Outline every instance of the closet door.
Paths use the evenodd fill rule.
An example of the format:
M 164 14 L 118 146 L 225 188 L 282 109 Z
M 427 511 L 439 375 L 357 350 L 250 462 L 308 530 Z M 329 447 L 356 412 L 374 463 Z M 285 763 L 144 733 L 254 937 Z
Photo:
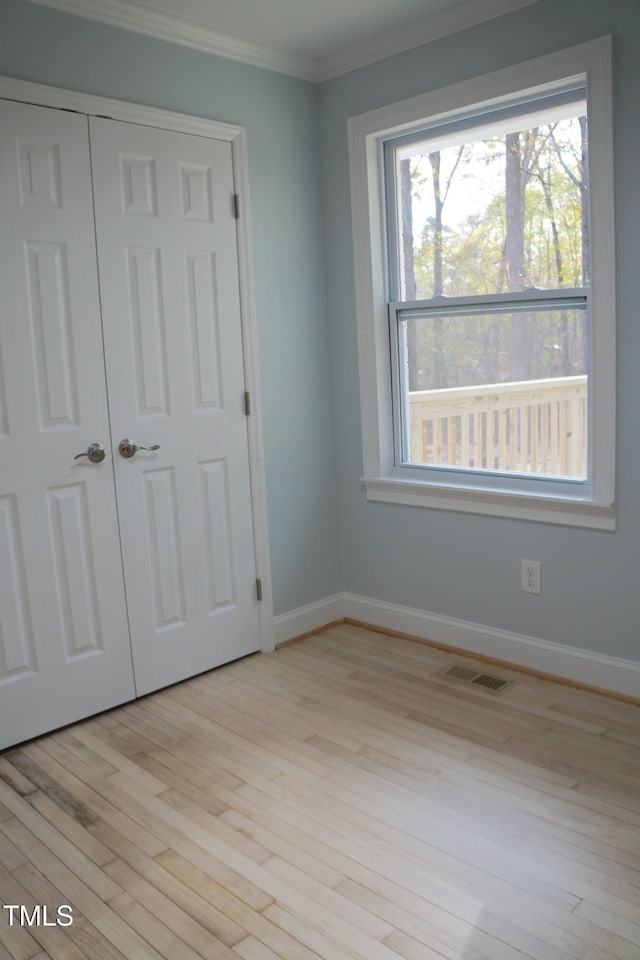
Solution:
M 134 688 L 123 584 L 106 395 L 96 267 L 87 120 L 84 116 L 0 100 L 0 748 L 133 698 Z M 103 445 L 104 459 L 81 456 L 93 444 Z
M 259 649 L 259 638 L 246 419 L 243 407 L 244 386 L 231 148 L 228 143 L 93 117 L 90 122 L 100 283 L 110 412 L 114 442 L 115 474 L 136 683 L 140 695 Z M 132 442 L 124 454 L 117 452 L 120 441 Z

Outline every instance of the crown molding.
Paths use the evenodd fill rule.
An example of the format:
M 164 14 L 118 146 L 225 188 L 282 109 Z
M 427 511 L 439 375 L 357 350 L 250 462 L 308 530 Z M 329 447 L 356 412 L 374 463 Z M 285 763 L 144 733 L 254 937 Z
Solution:
M 369 64 L 509 13 L 533 3 L 538 0 L 462 0 L 450 9 L 443 10 L 408 26 L 388 32 L 377 39 L 350 47 L 346 50 L 324 58 L 315 59 L 296 55 L 222 33 L 169 14 L 154 10 L 135 0 L 30 0 L 40 5 L 209 53 L 310 81 L 323 82 Z
M 30 0 L 40 5 L 117 27 L 255 66 L 307 80 L 317 80 L 317 71 L 315 61 L 225 34 L 169 14 L 153 10 L 133 0 Z

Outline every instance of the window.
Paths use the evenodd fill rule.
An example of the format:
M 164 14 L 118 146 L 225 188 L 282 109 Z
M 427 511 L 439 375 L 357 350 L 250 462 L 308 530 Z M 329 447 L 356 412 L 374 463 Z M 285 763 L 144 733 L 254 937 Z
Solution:
M 614 369 L 615 365 L 609 51 L 607 38 L 357 117 L 349 122 L 365 482 L 368 498 L 610 529 L 614 528 Z

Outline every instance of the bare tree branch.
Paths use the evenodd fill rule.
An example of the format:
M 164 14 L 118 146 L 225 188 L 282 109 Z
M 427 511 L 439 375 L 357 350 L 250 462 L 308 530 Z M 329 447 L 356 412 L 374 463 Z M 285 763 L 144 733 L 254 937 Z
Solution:
M 447 180 L 446 188 L 443 195 L 442 200 L 443 207 L 446 201 L 451 185 L 454 175 L 461 160 L 465 145 L 463 144 L 460 148 L 455 162 L 451 172 Z

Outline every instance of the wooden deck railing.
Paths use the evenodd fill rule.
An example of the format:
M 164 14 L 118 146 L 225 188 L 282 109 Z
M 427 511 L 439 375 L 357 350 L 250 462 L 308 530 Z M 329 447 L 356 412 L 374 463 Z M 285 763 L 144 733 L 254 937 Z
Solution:
M 411 462 L 560 476 L 587 477 L 587 376 L 559 378 L 414 392 L 409 392 L 409 442 Z

